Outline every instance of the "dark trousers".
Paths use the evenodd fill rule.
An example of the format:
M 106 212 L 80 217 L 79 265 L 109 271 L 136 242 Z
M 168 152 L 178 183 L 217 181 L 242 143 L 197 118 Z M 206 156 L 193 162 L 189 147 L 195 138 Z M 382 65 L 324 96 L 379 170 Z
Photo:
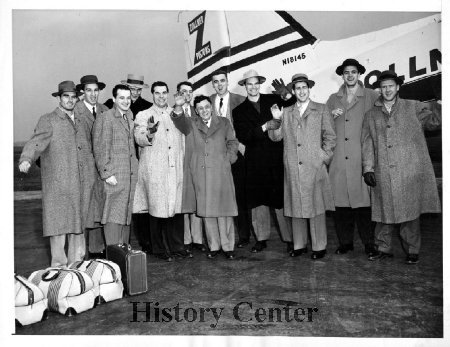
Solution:
M 238 209 L 238 216 L 234 218 L 236 227 L 240 241 L 248 241 L 250 238 L 252 227 L 251 213 L 247 206 L 246 196 L 245 181 L 245 164 L 243 156 L 238 152 L 238 159 L 232 166 L 232 172 L 235 189 L 236 200 Z
M 149 231 L 150 215 L 147 213 L 141 213 L 137 214 L 132 214 L 132 229 L 140 245 L 144 251 L 148 251 L 152 250 L 151 242 L 150 229 Z
M 333 213 L 336 230 L 340 245 L 346 245 L 353 244 L 355 222 L 362 241 L 364 245 L 374 245 L 374 231 L 376 223 L 371 221 L 371 208 L 369 207 L 354 208 L 346 207 L 336 207 L 336 211 Z
M 115 223 L 107 222 L 104 226 L 104 233 L 105 237 L 106 245 L 113 245 L 121 243 L 129 243 L 130 237 L 130 225 L 124 225 Z
M 184 249 L 184 214 L 177 214 L 172 217 L 166 218 L 161 218 L 149 216 L 149 221 L 150 235 L 153 254 L 159 254 L 183 251 Z

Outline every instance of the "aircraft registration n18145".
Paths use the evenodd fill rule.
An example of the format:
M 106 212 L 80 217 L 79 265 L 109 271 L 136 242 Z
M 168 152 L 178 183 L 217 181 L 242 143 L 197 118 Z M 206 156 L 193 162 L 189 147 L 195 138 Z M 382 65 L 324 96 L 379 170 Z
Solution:
M 311 90 L 311 99 L 320 102 L 325 102 L 331 93 L 335 92 L 342 83 L 342 79 L 334 73 L 336 68 L 345 58 L 355 58 L 366 67 L 366 73 L 360 77 L 366 87 L 371 87 L 382 70 L 394 70 L 405 79 L 400 95 L 404 98 L 428 101 L 440 98 L 441 74 L 441 15 L 437 14 L 407 23 L 335 41 L 322 41 L 314 36 L 288 13 L 283 11 L 268 12 L 210 11 L 196 12 L 181 12 L 181 21 L 185 28 L 185 47 L 188 78 L 193 84 L 195 93 L 209 95 L 214 92 L 211 85 L 211 73 L 219 68 L 229 72 L 229 86 L 231 91 L 245 95 L 245 90 L 237 84 L 245 71 L 253 68 L 268 79 L 261 87 L 261 93 L 272 93 L 271 80 L 282 78 L 287 83 L 295 73 L 305 73 L 317 83 Z

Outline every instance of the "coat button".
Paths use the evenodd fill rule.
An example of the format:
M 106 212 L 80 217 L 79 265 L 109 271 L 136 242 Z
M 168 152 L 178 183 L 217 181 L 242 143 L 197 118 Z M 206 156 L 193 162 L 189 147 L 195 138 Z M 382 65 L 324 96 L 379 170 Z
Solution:
M 169 131 L 169 129 L 166 129 L 166 131 Z
M 81 146 L 78 146 L 78 149 L 81 150 Z
M 348 157 L 348 156 L 346 156 L 345 158 L 347 161 Z
M 169 146 L 168 149 L 171 149 L 171 146 Z
M 302 162 L 300 160 L 299 165 L 302 165 Z
M 208 156 L 208 153 L 206 153 L 205 156 Z
M 350 120 L 348 119 L 344 120 L 347 122 Z
M 392 148 L 392 145 L 388 145 L 388 148 Z
M 348 138 L 345 138 L 345 141 L 348 141 Z
M 298 144 L 298 147 L 302 146 L 300 145 L 302 144 Z
M 389 125 L 387 125 L 387 128 L 391 128 L 391 126 Z

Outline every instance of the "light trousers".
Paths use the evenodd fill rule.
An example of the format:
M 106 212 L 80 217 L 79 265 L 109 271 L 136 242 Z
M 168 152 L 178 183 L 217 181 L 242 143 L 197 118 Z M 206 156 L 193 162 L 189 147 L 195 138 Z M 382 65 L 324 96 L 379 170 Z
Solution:
M 257 241 L 263 241 L 268 240 L 270 235 L 271 229 L 271 224 L 270 222 L 271 214 L 275 213 L 275 217 L 278 227 L 282 241 L 287 242 L 292 242 L 292 230 L 288 224 L 288 217 L 284 216 L 284 209 L 276 209 L 270 208 L 267 206 L 263 205 L 255 208 L 251 209 L 251 213 L 252 223 L 255 234 Z
M 202 218 L 197 216 L 196 214 L 184 214 L 184 245 L 188 245 L 192 243 L 203 244 L 202 225 Z
M 66 266 L 76 261 L 80 261 L 84 259 L 85 254 L 86 250 L 85 235 L 83 234 L 64 234 L 62 235 L 50 236 L 51 262 L 51 266 Z M 68 241 L 68 248 L 67 255 L 66 257 L 65 249 L 66 237 Z
M 400 223 L 400 236 L 404 250 L 410 254 L 418 254 L 420 249 L 421 244 L 420 223 L 420 217 L 411 221 Z M 386 253 L 392 253 L 392 234 L 395 229 L 396 224 L 385 224 L 378 221 L 375 228 L 375 242 L 379 250 Z
M 327 245 L 327 238 L 326 219 L 325 214 L 321 214 L 311 218 L 300 218 L 288 217 L 290 220 L 290 225 L 292 229 L 294 247 L 294 251 L 295 250 L 307 247 L 308 237 L 308 223 L 309 225 L 309 230 L 311 238 L 312 250 L 317 251 L 325 250 Z
M 217 251 L 221 249 L 221 247 L 223 251 L 234 251 L 235 236 L 235 232 L 234 223 L 233 217 L 204 217 L 203 219 L 205 223 L 205 231 L 210 251 Z

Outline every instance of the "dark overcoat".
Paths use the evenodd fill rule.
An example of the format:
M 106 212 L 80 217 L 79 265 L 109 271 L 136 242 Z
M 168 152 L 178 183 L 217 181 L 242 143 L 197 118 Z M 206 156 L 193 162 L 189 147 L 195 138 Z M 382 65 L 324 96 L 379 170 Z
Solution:
M 91 200 L 92 188 L 97 176 L 90 138 L 89 123 L 83 114 L 74 113 L 74 122 L 59 107 L 52 112 L 42 116 L 39 120 L 32 137 L 25 145 L 20 158 L 20 162 L 27 161 L 33 163 L 37 158 L 41 158 L 42 199 L 43 207 L 43 236 L 52 236 L 72 233 L 77 234 L 83 233 L 84 229 L 93 223 L 88 217 L 88 213 Z
M 373 108 L 367 112 L 364 119 L 361 138 L 362 146 L 362 158 L 363 172 L 375 172 L 376 186 L 371 189 L 372 209 L 372 220 L 389 224 L 410 221 L 417 218 L 423 213 L 441 212 L 434 171 L 428 151 L 424 134 L 423 127 L 432 130 L 440 125 L 440 119 L 425 107 L 423 103 L 413 100 L 406 100 L 398 98 L 389 114 L 381 100 L 377 100 Z
M 232 111 L 237 140 L 246 146 L 244 159 L 245 165 L 245 180 L 247 204 L 248 208 L 253 208 L 264 205 L 278 209 L 283 208 L 283 142 L 274 142 L 269 139 L 267 131 L 263 132 L 262 127 L 268 120 L 272 119 L 272 115 L 270 109 L 273 104 L 283 105 L 283 103 L 279 97 L 275 95 L 260 94 L 260 114 L 247 98 Z
M 129 109 L 124 120 L 118 108 L 113 108 L 97 116 L 94 124 L 93 133 L 93 145 L 96 164 L 100 175 L 103 181 L 112 176 L 117 179 L 117 184 L 114 186 L 104 182 L 104 205 L 101 224 L 105 224 L 108 222 L 126 225 L 130 224 L 135 188 L 137 180 L 138 166 L 138 161 L 135 154 L 132 113 Z
M 235 162 L 237 158 L 238 143 L 230 122 L 227 118 L 212 115 L 209 129 L 200 117 L 187 117 L 183 114 L 177 117 L 172 117 L 175 125 L 186 137 L 185 172 L 183 186 L 183 212 L 188 213 L 194 212 L 201 217 L 216 217 L 237 216 L 237 210 L 234 183 L 230 165 Z

